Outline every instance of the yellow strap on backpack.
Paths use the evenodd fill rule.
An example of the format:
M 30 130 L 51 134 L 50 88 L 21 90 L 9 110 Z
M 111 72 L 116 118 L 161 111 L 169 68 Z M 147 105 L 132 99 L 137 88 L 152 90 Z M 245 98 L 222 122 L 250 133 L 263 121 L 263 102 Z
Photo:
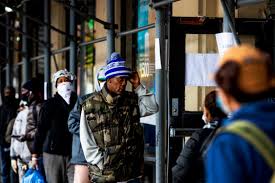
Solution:
M 238 120 L 228 126 L 222 128 L 218 131 L 225 132 L 229 132 L 240 136 L 252 145 L 261 155 L 265 160 L 268 165 L 273 169 L 273 174 L 270 181 L 271 183 L 275 183 L 275 146 L 269 137 L 261 130 L 252 123 L 248 121 Z

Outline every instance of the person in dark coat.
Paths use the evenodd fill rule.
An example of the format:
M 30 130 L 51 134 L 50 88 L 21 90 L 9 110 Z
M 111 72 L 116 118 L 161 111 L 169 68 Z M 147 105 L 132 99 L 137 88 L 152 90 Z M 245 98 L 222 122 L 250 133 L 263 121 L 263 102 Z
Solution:
M 5 87 L 4 92 L 3 104 L 0 108 L 0 149 L 1 175 L 1 179 L 2 183 L 16 182 L 16 180 L 12 180 L 16 177 L 11 169 L 11 166 L 10 161 L 11 163 L 10 154 L 10 143 L 5 140 L 5 136 L 8 125 L 11 120 L 12 119 L 16 117 L 17 113 L 17 109 L 19 108 L 19 104 L 18 100 L 15 99 L 15 90 L 12 86 L 9 86 Z
M 57 92 L 54 97 L 49 99 L 43 104 L 39 115 L 37 131 L 34 140 L 32 156 L 32 162 L 35 167 L 38 165 L 37 158 L 43 154 L 43 161 L 46 177 L 46 181 L 49 183 L 73 183 L 73 167 L 70 163 L 71 155 L 72 140 L 72 136 L 68 129 L 68 117 L 70 112 L 73 108 L 76 102 L 77 96 L 72 90 L 72 83 L 74 79 L 74 75 L 66 70 L 60 70 L 54 74 L 54 82 L 57 88 Z
M 189 140 L 187 141 L 178 158 L 175 165 L 172 169 L 173 183 L 178 183 L 182 182 L 187 183 L 199 183 L 206 182 L 204 172 L 203 156 L 206 149 L 220 124 L 221 120 L 227 116 L 223 112 L 217 105 L 216 100 L 216 92 L 212 91 L 206 96 L 204 104 L 204 109 L 202 118 L 205 123 L 205 125 L 202 129 L 197 131 L 193 133 Z
M 32 149 L 34 137 L 37 130 L 38 116 L 43 103 L 43 84 L 40 80 L 36 78 L 32 78 L 32 79 L 25 83 L 22 87 L 22 92 L 23 90 L 22 96 L 27 103 L 28 103 L 29 111 L 27 117 L 27 123 L 25 133 L 19 140 L 23 141 L 27 141 L 28 149 L 29 147 L 30 152 L 32 152 Z

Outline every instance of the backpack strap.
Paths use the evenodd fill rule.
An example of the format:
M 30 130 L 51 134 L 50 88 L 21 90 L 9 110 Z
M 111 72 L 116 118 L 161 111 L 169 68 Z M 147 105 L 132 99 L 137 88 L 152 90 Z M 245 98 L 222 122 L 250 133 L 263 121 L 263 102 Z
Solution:
M 248 121 L 238 120 L 228 126 L 224 127 L 220 129 L 220 132 L 227 132 L 235 134 L 241 137 L 251 144 L 261 155 L 265 160 L 268 165 L 275 171 L 275 146 L 274 144 L 268 136 L 260 129 L 255 125 L 252 123 Z

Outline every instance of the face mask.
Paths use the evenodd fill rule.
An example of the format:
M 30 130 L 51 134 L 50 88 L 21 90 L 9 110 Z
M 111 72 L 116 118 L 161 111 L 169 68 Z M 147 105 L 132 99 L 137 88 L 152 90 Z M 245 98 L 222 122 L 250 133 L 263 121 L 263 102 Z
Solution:
M 208 122 L 205 114 L 203 114 L 202 119 L 206 125 Z
M 71 94 L 72 90 L 72 86 L 71 82 L 61 82 L 63 83 L 59 83 L 57 86 L 57 91 L 60 96 L 69 104 Z
M 219 108 L 226 114 L 227 114 L 227 115 L 231 113 L 230 109 L 225 105 L 224 104 L 220 97 L 219 96 L 218 94 L 216 98 L 216 103 Z

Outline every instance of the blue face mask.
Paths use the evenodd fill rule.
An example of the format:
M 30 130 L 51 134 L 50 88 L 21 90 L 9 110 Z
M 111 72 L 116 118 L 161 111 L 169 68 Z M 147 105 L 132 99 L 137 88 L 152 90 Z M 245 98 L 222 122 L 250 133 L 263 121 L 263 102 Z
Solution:
M 228 115 L 229 114 L 231 113 L 230 109 L 225 105 L 224 104 L 222 100 L 218 94 L 216 97 L 216 101 L 217 107 L 219 107 L 224 113 Z

